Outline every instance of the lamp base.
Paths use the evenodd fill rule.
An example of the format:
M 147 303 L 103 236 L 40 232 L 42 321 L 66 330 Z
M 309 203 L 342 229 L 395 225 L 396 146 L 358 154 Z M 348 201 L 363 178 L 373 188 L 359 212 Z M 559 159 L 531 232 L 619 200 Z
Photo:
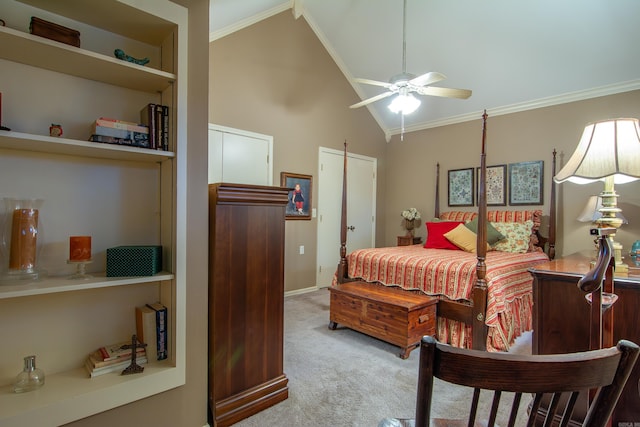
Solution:
M 621 244 L 613 240 L 613 248 L 615 265 L 614 276 L 617 277 L 628 277 L 629 269 L 627 265 L 622 261 L 622 248 L 623 248 Z

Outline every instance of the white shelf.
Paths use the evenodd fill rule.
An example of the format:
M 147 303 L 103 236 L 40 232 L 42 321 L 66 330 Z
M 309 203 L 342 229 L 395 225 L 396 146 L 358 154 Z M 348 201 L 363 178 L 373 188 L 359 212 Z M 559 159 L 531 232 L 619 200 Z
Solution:
M 161 92 L 175 82 L 176 78 L 175 74 L 169 73 L 152 68 L 142 66 L 90 51 L 9 28 L 0 26 L 0 58 L 74 76 L 131 89 L 149 92 Z
M 0 131 L 0 148 L 79 156 L 86 157 L 144 162 L 158 162 L 175 157 L 174 153 L 169 151 L 155 150 L 111 144 L 107 144 L 56 137 L 38 135 L 9 131 Z
M 48 308 L 48 302 L 73 309 L 78 317 L 61 318 L 56 334 L 67 340 L 93 333 L 94 310 L 83 311 L 87 300 L 108 314 L 102 333 L 105 337 L 130 329 L 136 323 L 133 317 L 124 325 L 117 309 L 132 310 L 135 303 L 118 295 L 154 295 L 170 310 L 169 333 L 170 360 L 148 364 L 142 374 L 123 376 L 113 373 L 90 379 L 82 366 L 68 371 L 69 355 L 87 351 L 83 342 L 71 343 L 69 348 L 46 343 L 36 353 L 51 366 L 43 387 L 33 392 L 14 395 L 9 384 L 0 386 L 0 423 L 2 427 L 25 426 L 58 426 L 136 401 L 185 384 L 186 333 L 186 157 L 177 153 L 186 153 L 187 143 L 186 121 L 188 9 L 168 0 L 17 0 L 22 3 L 86 24 L 151 46 L 161 52 L 161 64 L 156 68 L 138 65 L 107 55 L 68 45 L 6 27 L 0 27 L 0 59 L 26 65 L 10 67 L 9 75 L 17 79 L 11 86 L 18 94 L 11 99 L 21 107 L 15 111 L 33 111 L 43 116 L 59 107 L 54 100 L 29 89 L 32 67 L 52 71 L 43 73 L 53 86 L 58 81 L 73 81 L 59 74 L 87 79 L 67 88 L 68 96 L 82 98 L 92 86 L 104 89 L 98 82 L 124 88 L 107 95 L 111 103 L 124 102 L 133 107 L 132 99 L 159 99 L 171 107 L 171 152 L 0 130 L 0 149 L 58 155 L 73 156 L 78 159 L 46 158 L 52 169 L 35 169 L 44 156 L 16 156 L 18 167 L 31 168 L 26 180 L 18 181 L 0 168 L 0 193 L 25 193 L 36 187 L 39 179 L 65 183 L 62 189 L 49 186 L 50 198 L 83 192 L 103 175 L 91 173 L 95 163 L 116 178 L 105 186 L 108 191 L 92 199 L 92 203 L 109 207 L 138 200 L 138 192 L 147 189 L 124 184 L 118 180 L 122 174 L 131 177 L 141 172 L 145 183 L 152 180 L 152 190 L 158 192 L 158 207 L 154 198 L 143 198 L 142 211 L 158 211 L 157 228 L 148 232 L 147 240 L 157 239 L 167 251 L 168 270 L 152 276 L 114 278 L 92 272 L 93 278 L 80 280 L 63 277 L 50 277 L 28 283 L 0 284 L 0 301 L 5 309 L 3 320 L 16 329 L 4 345 L 26 351 L 36 341 L 51 333 L 45 328 L 32 334 L 24 319 L 46 325 L 48 318 L 37 313 L 37 306 Z M 108 238 L 115 241 L 127 238 L 128 215 L 137 215 L 137 207 L 107 218 L 115 232 Z M 51 210 L 48 220 L 67 228 L 73 220 Z M 90 289 L 105 289 L 106 300 L 92 301 L 93 292 L 76 292 Z M 84 112 L 70 108 L 59 111 L 61 118 L 74 117 Z M 3 385 L 7 382 L 11 364 L 10 360 L 2 360 Z M 160 168 L 132 167 L 122 161 L 159 164 Z M 95 223 L 89 222 L 87 234 L 103 229 L 99 218 Z M 115 162 L 89 162 L 90 158 L 107 159 Z M 53 241 L 54 250 L 60 250 L 61 239 Z M 66 170 L 60 171 L 68 164 L 72 165 L 68 179 Z M 69 204 L 74 206 L 82 200 L 69 198 Z M 29 71 L 20 76 L 13 68 Z M 28 307 L 33 311 L 25 314 L 20 307 Z M 8 7 L 25 7 L 8 1 Z
M 39 281 L 33 281 L 22 284 L 0 284 L 0 299 L 4 299 L 46 294 L 66 292 L 90 289 L 113 287 L 156 282 L 170 280 L 174 279 L 174 275 L 167 272 L 161 272 L 151 276 L 127 277 L 105 277 L 105 273 L 89 273 L 94 277 L 87 279 L 68 279 L 64 277 L 56 277 L 46 278 Z
M 3 427 L 44 426 L 58 426 L 102 411 L 176 387 L 184 383 L 184 372 L 174 366 L 170 360 L 145 364 L 144 373 L 122 376 L 117 373 L 110 373 L 90 379 L 84 367 L 65 372 L 45 376 L 45 383 L 40 389 L 30 392 L 18 394 L 13 393 L 10 385 L 0 388 L 0 423 Z

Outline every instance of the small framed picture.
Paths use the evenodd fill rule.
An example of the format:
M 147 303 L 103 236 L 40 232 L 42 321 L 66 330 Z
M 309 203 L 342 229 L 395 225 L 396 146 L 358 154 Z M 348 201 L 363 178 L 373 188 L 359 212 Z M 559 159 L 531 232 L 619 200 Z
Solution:
M 485 185 L 486 193 L 486 200 L 487 206 L 506 206 L 507 202 L 507 188 L 506 183 L 507 165 L 498 165 L 494 166 L 486 166 L 486 181 Z M 476 170 L 476 179 L 477 183 L 476 188 L 476 203 L 478 203 L 480 192 L 480 169 L 479 166 Z
M 285 218 L 288 220 L 311 220 L 312 194 L 312 176 L 286 172 L 281 172 L 281 186 L 289 188 L 289 192 L 288 201 L 285 212 Z
M 509 205 L 543 205 L 543 180 L 544 161 L 529 161 L 509 164 Z
M 474 168 L 465 168 L 467 169 L 448 170 L 448 206 L 474 206 Z

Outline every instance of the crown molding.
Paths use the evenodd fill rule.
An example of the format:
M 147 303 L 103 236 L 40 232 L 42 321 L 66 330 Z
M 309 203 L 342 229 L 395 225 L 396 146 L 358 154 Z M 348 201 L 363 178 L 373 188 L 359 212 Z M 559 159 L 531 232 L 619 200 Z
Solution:
M 288 0 L 270 9 L 255 15 L 249 17 L 221 29 L 209 33 L 209 42 L 212 42 L 223 37 L 250 26 L 256 23 L 275 15 L 292 8 L 292 1 Z
M 627 92 L 640 89 L 640 79 L 602 86 L 585 90 L 572 92 L 525 102 L 499 107 L 487 109 L 489 115 L 493 117 L 557 105 Z M 409 126 L 405 126 L 404 133 L 406 134 L 412 132 L 475 120 L 482 115 L 482 111 L 478 111 L 470 113 L 416 124 Z M 391 128 L 384 132 L 390 135 L 397 135 L 402 132 L 402 128 Z

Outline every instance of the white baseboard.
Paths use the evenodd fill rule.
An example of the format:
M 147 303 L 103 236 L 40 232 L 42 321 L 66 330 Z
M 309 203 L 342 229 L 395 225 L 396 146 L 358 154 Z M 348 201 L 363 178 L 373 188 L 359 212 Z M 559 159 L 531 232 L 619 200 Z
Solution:
M 303 294 L 311 292 L 318 290 L 319 289 L 315 286 L 314 286 L 306 288 L 293 290 L 291 291 L 285 291 L 284 295 L 286 297 Z

